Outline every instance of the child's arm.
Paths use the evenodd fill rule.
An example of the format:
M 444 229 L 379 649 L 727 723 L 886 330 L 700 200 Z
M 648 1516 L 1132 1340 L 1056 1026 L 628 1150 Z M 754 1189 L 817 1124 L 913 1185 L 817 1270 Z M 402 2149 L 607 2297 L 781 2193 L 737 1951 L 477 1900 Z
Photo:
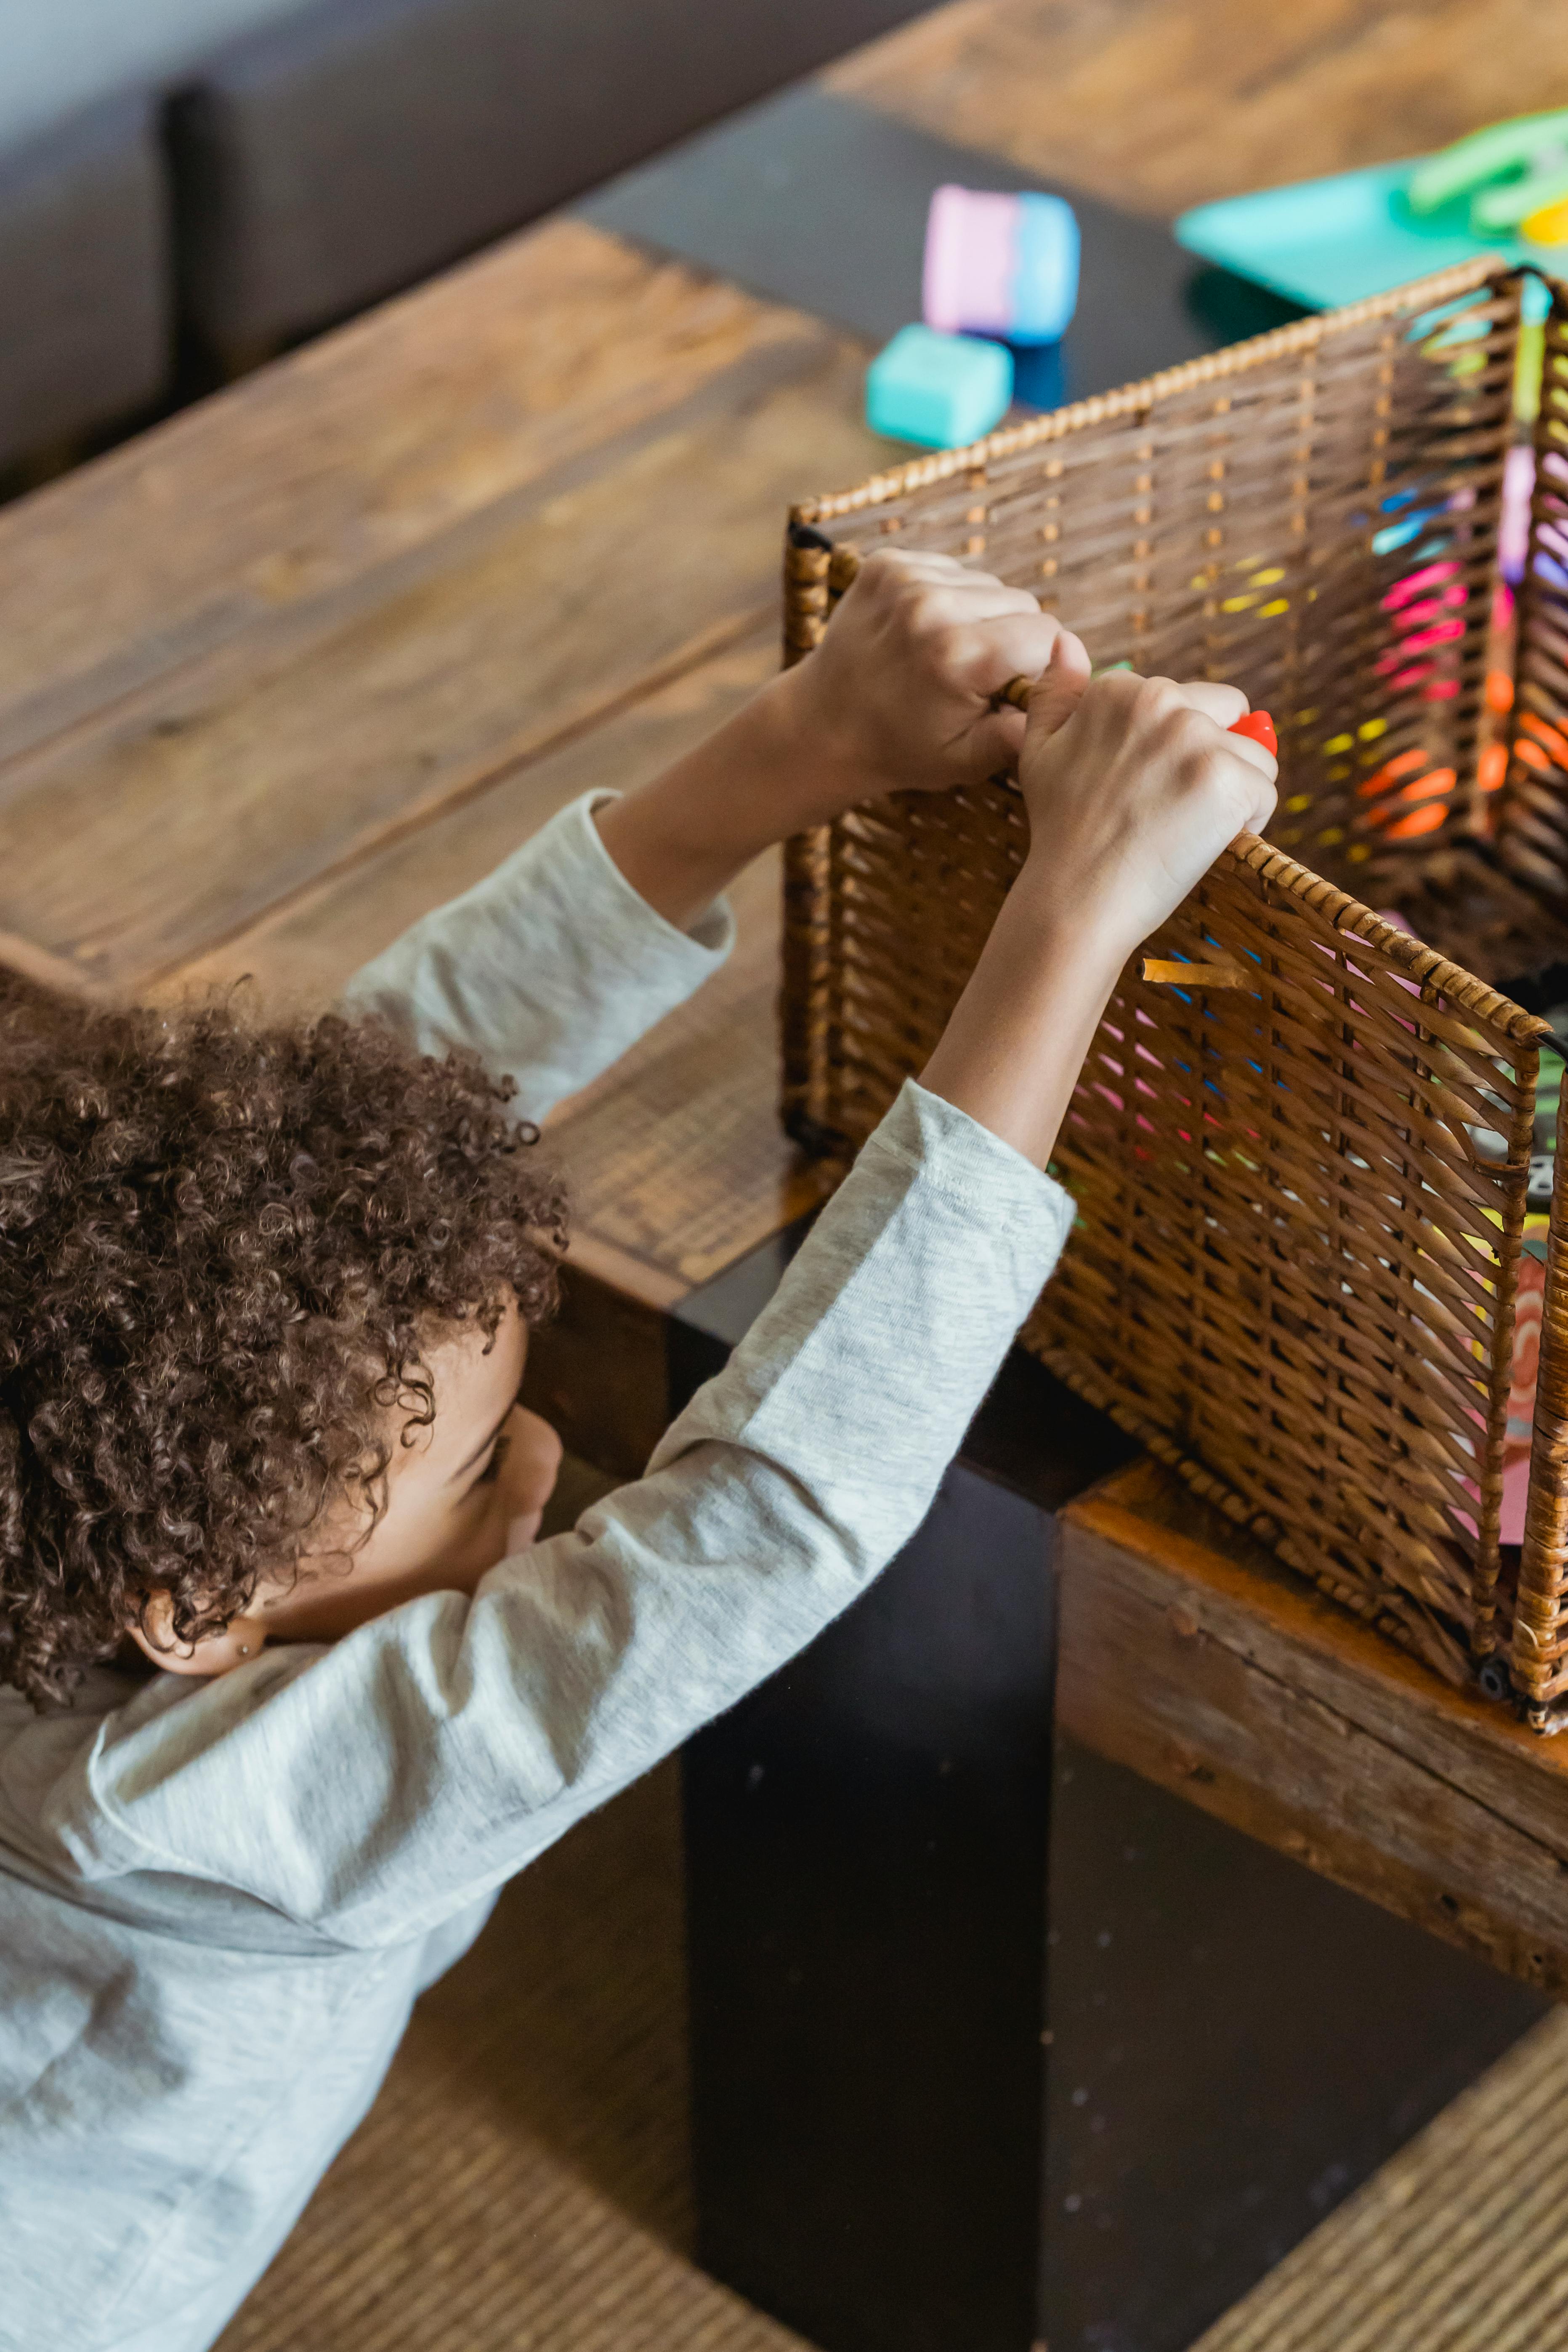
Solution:
M 1110 672 L 1086 689 L 1087 660 L 1076 637 L 1061 636 L 1035 688 L 1019 781 L 1031 820 L 1031 846 L 977 966 L 921 1080 L 1040 1166 L 1047 1160 L 1080 1067 L 1117 976 L 1135 948 L 1185 896 L 1237 832 L 1260 831 L 1273 812 L 1275 761 L 1255 742 L 1223 732 L 1247 708 L 1236 688 L 1142 679 L 1127 672 Z
M 943 791 L 1015 767 L 1026 736 L 1024 714 L 992 699 L 1011 678 L 1040 675 L 1061 632 L 1030 595 L 942 556 L 882 551 L 865 562 L 816 651 L 775 679 L 729 723 L 651 784 L 599 812 L 597 828 L 620 871 L 643 898 L 673 923 L 685 923 L 704 910 L 749 861 L 774 842 L 829 822 L 860 801 L 896 790 Z
M 909 1085 L 859 1158 L 749 1336 L 668 1431 L 644 1477 L 588 1511 L 574 1530 L 499 1564 L 473 1595 L 434 1592 L 363 1625 L 326 1652 L 282 1649 L 171 1701 L 161 1685 L 110 1718 L 82 1767 L 88 1803 L 61 1797 L 52 1816 L 77 1867 L 92 1878 L 153 1867 L 247 1889 L 279 1913 L 353 1946 L 397 1941 L 424 1932 L 490 1888 L 774 1669 L 853 1601 L 911 1533 L 1067 1234 L 1073 1203 L 1042 1171 L 1089 1025 L 1126 950 L 1173 907 L 1232 832 L 1268 814 L 1270 761 L 1221 731 L 1241 702 L 1234 690 L 1107 677 L 1081 696 L 1082 649 L 1067 644 L 1038 694 L 1020 772 L 1037 838 L 923 1086 Z
M 1024 735 L 1021 713 L 991 709 L 991 695 L 1013 676 L 1041 669 L 1058 630 L 1028 596 L 942 557 L 887 555 L 867 562 L 818 651 L 769 685 L 707 741 L 653 782 L 621 800 L 609 793 L 574 803 L 477 887 L 422 919 L 349 983 L 346 1009 L 380 1013 L 429 1053 L 466 1045 L 517 1079 L 521 1109 L 535 1118 L 598 1074 L 718 967 L 732 936 L 720 894 L 743 866 L 770 845 L 895 786 L 941 790 L 1013 763 Z

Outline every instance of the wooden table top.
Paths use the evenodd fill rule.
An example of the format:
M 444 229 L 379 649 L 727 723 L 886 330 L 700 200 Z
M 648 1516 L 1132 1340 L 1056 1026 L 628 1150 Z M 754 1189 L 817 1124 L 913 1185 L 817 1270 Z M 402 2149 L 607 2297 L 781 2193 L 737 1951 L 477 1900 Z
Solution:
M 884 450 L 859 421 L 863 350 L 837 331 L 564 218 L 521 235 L 0 513 L 0 954 L 68 987 L 160 992 L 251 974 L 267 1005 L 325 1004 L 354 969 L 427 908 L 471 885 L 568 800 L 595 783 L 635 784 L 714 726 L 776 666 L 780 521 L 791 499 L 868 471 Z M 621 1124 L 665 1112 L 662 1168 L 611 1169 L 602 1101 L 565 1123 L 561 1150 L 579 1190 L 582 1245 L 659 1305 L 797 1209 L 812 1186 L 769 1119 L 778 891 L 768 869 L 741 887 L 742 949 L 700 1009 L 668 1022 L 622 1074 Z M 707 1026 L 728 1019 L 737 1037 L 716 1054 Z
M 592 781 L 636 782 L 721 718 L 772 664 L 779 521 L 790 499 L 855 480 L 887 456 L 858 421 L 861 349 L 822 325 L 562 217 L 507 241 L 0 513 L 0 955 L 68 986 L 156 991 L 250 972 L 268 1003 L 317 1003 L 422 909 L 466 886 Z M 1230 0 L 1135 0 L 1070 13 L 1046 0 L 960 0 L 844 61 L 828 88 L 1156 214 L 1246 185 L 1381 160 L 1447 140 L 1492 115 L 1568 100 L 1568 57 L 1542 40 L 1533 0 L 1310 0 L 1285 13 Z M 695 1016 L 677 1015 L 604 1094 L 561 1122 L 561 1147 L 579 1192 L 580 1248 L 652 1306 L 667 1304 L 805 1204 L 813 1185 L 769 1125 L 776 894 L 762 875 L 742 889 L 742 950 Z M 654 1108 L 663 1120 L 662 1158 L 645 1148 Z M 622 1129 L 640 1136 L 634 1170 L 616 1147 Z
M 854 481 L 886 457 L 859 420 L 862 348 L 837 331 L 563 217 L 512 238 L 0 513 L 0 955 L 73 990 L 161 992 L 250 974 L 266 1006 L 325 1004 L 353 970 L 427 908 L 468 887 L 578 792 L 647 776 L 733 709 L 775 662 L 779 525 L 790 499 Z M 1329 1872 L 1552 1986 L 1568 1979 L 1568 1751 L 1441 1687 L 1301 1590 L 1147 1464 L 1071 1510 L 1066 1717 L 1086 1737 Z M 1046 0 L 961 0 L 834 69 L 830 88 L 1154 213 L 1237 188 L 1410 152 L 1526 104 L 1568 103 L 1568 54 L 1542 48 L 1533 0 L 1305 0 L 1286 13 L 1233 0 L 1124 0 L 1070 13 Z M 804 1210 L 818 1189 L 773 1119 L 777 868 L 764 860 L 736 891 L 742 943 L 728 971 L 554 1122 L 577 1202 L 575 1259 L 637 1337 L 619 1370 L 628 1457 L 658 1422 L 657 1317 Z M 1159 1715 L 1126 1705 L 1134 1669 L 1162 1693 Z
M 721 719 L 772 664 L 780 519 L 790 499 L 855 480 L 887 456 L 859 423 L 860 348 L 823 325 L 562 217 L 507 241 L 0 513 L 0 954 L 69 986 L 157 991 L 251 973 L 268 1003 L 317 1003 L 423 908 L 462 888 L 590 782 L 635 782 Z M 1411 152 L 1519 106 L 1568 101 L 1568 58 L 1542 42 L 1532 0 L 1314 0 L 1283 13 L 1229 0 L 1138 0 L 1065 14 L 1049 0 L 962 0 L 860 51 L 824 78 L 830 89 L 1155 213 L 1242 186 Z M 742 887 L 742 952 L 694 1015 L 677 1015 L 605 1092 L 560 1122 L 561 1149 L 578 1188 L 582 1253 L 657 1307 L 706 1278 L 811 1198 L 812 1183 L 769 1123 L 776 893 L 763 874 Z M 631 1170 L 618 1138 L 640 1138 Z
M 1068 8 L 1058 0 L 961 0 L 858 52 L 823 77 L 828 87 L 1131 209 L 1165 219 L 1199 202 L 1430 152 L 1495 119 L 1568 105 L 1568 57 L 1539 0 L 1295 0 L 1287 7 L 1244 0 L 1100 0 Z

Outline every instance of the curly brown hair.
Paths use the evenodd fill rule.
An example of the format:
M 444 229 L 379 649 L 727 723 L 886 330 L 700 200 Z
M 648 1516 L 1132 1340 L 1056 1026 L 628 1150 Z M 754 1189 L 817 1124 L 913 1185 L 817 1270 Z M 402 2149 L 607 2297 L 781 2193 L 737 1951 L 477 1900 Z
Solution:
M 0 1675 L 37 1704 L 68 1698 L 84 1666 L 113 1654 L 157 1588 L 171 1594 L 174 1634 L 185 1643 L 219 1630 L 250 1603 L 259 1577 L 287 1569 L 330 1500 L 356 1486 L 375 1509 L 384 1496 L 393 1410 L 426 1423 L 433 1408 L 426 1354 L 435 1337 L 475 1322 L 493 1337 L 510 1289 L 530 1324 L 552 1309 L 565 1212 L 561 1186 L 526 1157 L 538 1134 L 506 1108 L 512 1088 L 468 1056 L 419 1057 L 384 1025 L 327 1017 L 284 1025 L 250 1024 L 228 999 L 173 1010 L 87 1008 L 0 974 Z

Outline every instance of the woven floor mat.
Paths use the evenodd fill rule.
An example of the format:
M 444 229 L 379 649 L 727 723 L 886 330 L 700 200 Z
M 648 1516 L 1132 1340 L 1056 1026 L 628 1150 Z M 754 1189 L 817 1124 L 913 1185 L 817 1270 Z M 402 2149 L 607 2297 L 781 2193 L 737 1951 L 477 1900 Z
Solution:
M 796 2340 L 708 2280 L 681 2252 L 689 2235 L 677 1772 L 667 1766 L 585 1824 L 510 1886 L 474 1949 L 423 1999 L 374 2111 L 332 2168 L 282 2252 L 221 2339 L 221 2352 L 790 2352 Z
M 476 1948 L 422 2001 L 374 2109 L 330 2172 L 284 2251 L 222 2338 L 217 2352 L 804 2352 L 799 2340 L 710 2282 L 690 2263 L 678 1780 L 674 1765 L 664 1767 L 579 1829 L 509 1888 Z M 1568 2014 L 1552 2015 L 1331 2217 L 1194 2347 L 1193 2352 L 1568 2352 L 1568 2267 L 1562 2252 L 1568 2205 Z M 573 1471 L 561 1498 L 570 1513 L 592 1497 Z

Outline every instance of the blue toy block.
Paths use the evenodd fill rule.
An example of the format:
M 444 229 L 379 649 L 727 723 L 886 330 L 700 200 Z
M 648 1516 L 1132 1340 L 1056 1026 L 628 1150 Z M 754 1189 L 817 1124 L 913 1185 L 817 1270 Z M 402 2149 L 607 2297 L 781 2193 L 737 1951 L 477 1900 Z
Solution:
M 986 340 L 942 332 L 917 323 L 902 328 L 871 363 L 867 375 L 866 417 L 872 429 L 890 437 L 942 449 L 959 447 L 982 437 L 1000 421 L 1010 404 L 1013 389 L 1013 359 L 1006 347 Z

